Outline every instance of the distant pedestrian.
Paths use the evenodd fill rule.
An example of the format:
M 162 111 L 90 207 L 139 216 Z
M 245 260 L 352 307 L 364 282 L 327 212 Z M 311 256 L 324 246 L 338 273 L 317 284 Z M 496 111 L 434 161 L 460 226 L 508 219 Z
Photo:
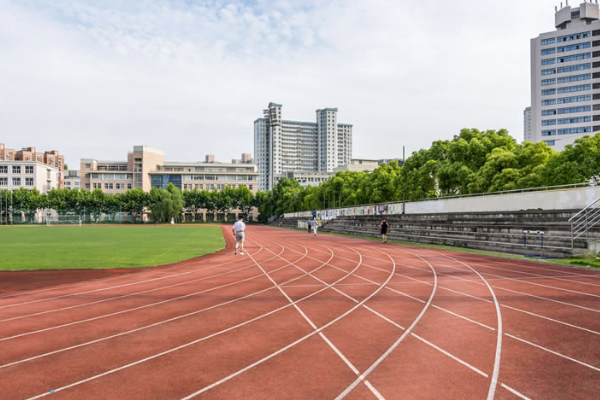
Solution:
M 311 229 L 311 223 L 310 219 L 307 223 L 308 232 L 310 235 Z
M 381 234 L 383 243 L 387 243 L 387 231 L 389 227 L 389 224 L 386 219 L 383 219 L 380 224 Z
M 238 247 L 240 250 L 240 254 L 244 256 L 244 246 L 245 232 L 246 226 L 243 220 L 243 216 L 240 215 L 237 222 L 233 226 L 232 230 L 236 240 L 236 245 L 235 249 L 234 254 L 237 255 Z
M 313 233 L 315 237 L 317 234 L 318 227 L 318 223 L 316 217 L 314 217 L 312 223 Z

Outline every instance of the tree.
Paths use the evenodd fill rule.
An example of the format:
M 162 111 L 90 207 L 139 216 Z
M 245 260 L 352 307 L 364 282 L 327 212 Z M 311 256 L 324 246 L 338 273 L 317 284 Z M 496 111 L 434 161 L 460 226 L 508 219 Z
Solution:
M 38 190 L 36 189 L 29 190 L 24 188 L 19 188 L 13 192 L 12 201 L 14 210 L 22 211 L 28 216 L 28 220 L 32 221 L 36 211 L 39 207 L 39 200 L 40 194 Z
M 149 194 L 145 192 L 140 188 L 129 190 L 119 196 L 119 202 L 121 206 L 121 210 L 127 213 L 132 216 L 132 222 L 136 222 L 137 218 L 142 216 L 145 208 L 149 205 Z

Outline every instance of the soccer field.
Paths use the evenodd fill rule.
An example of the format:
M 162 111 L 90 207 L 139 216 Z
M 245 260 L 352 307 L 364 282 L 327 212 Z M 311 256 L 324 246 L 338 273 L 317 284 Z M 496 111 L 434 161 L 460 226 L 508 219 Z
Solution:
M 113 226 L 29 227 L 0 227 L 0 270 L 85 269 L 128 268 L 155 266 L 172 263 L 215 252 L 224 248 L 225 244 L 220 227 L 212 226 Z

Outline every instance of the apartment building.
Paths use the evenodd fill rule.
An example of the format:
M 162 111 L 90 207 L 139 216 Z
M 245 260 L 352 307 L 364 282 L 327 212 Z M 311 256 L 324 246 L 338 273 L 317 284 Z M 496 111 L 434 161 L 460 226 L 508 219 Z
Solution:
M 35 162 L 48 165 L 54 167 L 59 171 L 58 182 L 58 187 L 60 188 L 64 187 L 63 175 L 63 171 L 65 163 L 64 156 L 60 155 L 58 151 L 54 150 L 42 152 L 38 152 L 35 147 L 29 147 L 18 150 L 6 148 L 5 144 L 0 143 L 0 161 L 16 161 Z
M 255 194 L 258 190 L 258 174 L 254 165 L 244 164 L 233 164 L 213 162 L 214 163 L 197 163 L 165 162 L 164 164 L 157 166 L 156 170 L 149 173 L 152 187 L 165 188 L 171 183 L 183 190 L 221 190 L 227 187 L 237 188 L 242 186 L 246 186 Z
M 69 170 L 64 173 L 64 187 L 68 190 L 81 189 L 81 180 L 79 170 Z
M 338 108 L 328 108 L 316 110 L 316 122 L 307 122 L 287 120 L 282 119 L 282 104 L 270 103 L 263 113 L 263 117 L 254 121 L 254 151 L 259 174 L 259 186 L 260 190 L 272 189 L 277 180 L 289 173 L 299 174 L 316 173 L 332 173 L 336 167 L 350 163 L 352 156 L 352 125 L 339 123 L 337 118 Z
M 0 190 L 16 190 L 20 188 L 35 189 L 42 193 L 46 193 L 53 189 L 59 188 L 60 180 L 60 173 L 59 168 L 36 161 L 0 160 Z
M 230 164 L 216 162 L 213 155 L 207 155 L 204 162 L 166 162 L 163 151 L 144 146 L 134 146 L 133 151 L 128 153 L 126 161 L 103 161 L 92 159 L 81 159 L 81 188 L 89 190 L 99 189 L 106 193 L 113 194 L 122 193 L 130 189 L 140 188 L 147 192 L 153 187 L 166 188 L 168 184 L 172 183 L 181 190 L 220 190 L 227 186 L 232 187 L 246 186 L 255 193 L 258 189 L 258 174 L 254 165 L 250 164 Z
M 582 2 L 579 7 L 570 7 L 567 0 L 566 5 L 555 9 L 555 30 L 541 34 L 531 41 L 531 142 L 543 141 L 555 149 L 560 151 L 580 137 L 600 131 L 600 71 L 600 16 L 598 3 Z

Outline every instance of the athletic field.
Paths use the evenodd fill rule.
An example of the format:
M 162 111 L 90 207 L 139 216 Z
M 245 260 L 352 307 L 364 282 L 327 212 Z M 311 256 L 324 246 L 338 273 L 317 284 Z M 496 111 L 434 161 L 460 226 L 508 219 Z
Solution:
M 61 227 L 31 226 L 0 227 L 0 270 L 88 269 L 134 268 L 168 264 L 212 253 L 225 247 L 225 243 L 219 226 L 122 226 L 77 226 Z
M 226 251 L 158 268 L 139 269 L 115 276 L 85 280 L 57 282 L 47 287 L 26 288 L 21 280 L 0 289 L 0 398 L 4 400 L 62 399 L 161 400 L 260 400 L 265 399 L 332 400 L 398 400 L 402 399 L 487 400 L 597 399 L 600 389 L 600 272 L 589 270 L 356 239 L 250 225 L 247 232 L 245 256 L 233 255 L 232 234 L 224 227 Z M 45 276 L 56 271 L 0 272 L 0 276 Z M 66 271 L 66 275 L 83 277 L 90 271 Z M 166 228 L 146 232 L 171 232 Z

